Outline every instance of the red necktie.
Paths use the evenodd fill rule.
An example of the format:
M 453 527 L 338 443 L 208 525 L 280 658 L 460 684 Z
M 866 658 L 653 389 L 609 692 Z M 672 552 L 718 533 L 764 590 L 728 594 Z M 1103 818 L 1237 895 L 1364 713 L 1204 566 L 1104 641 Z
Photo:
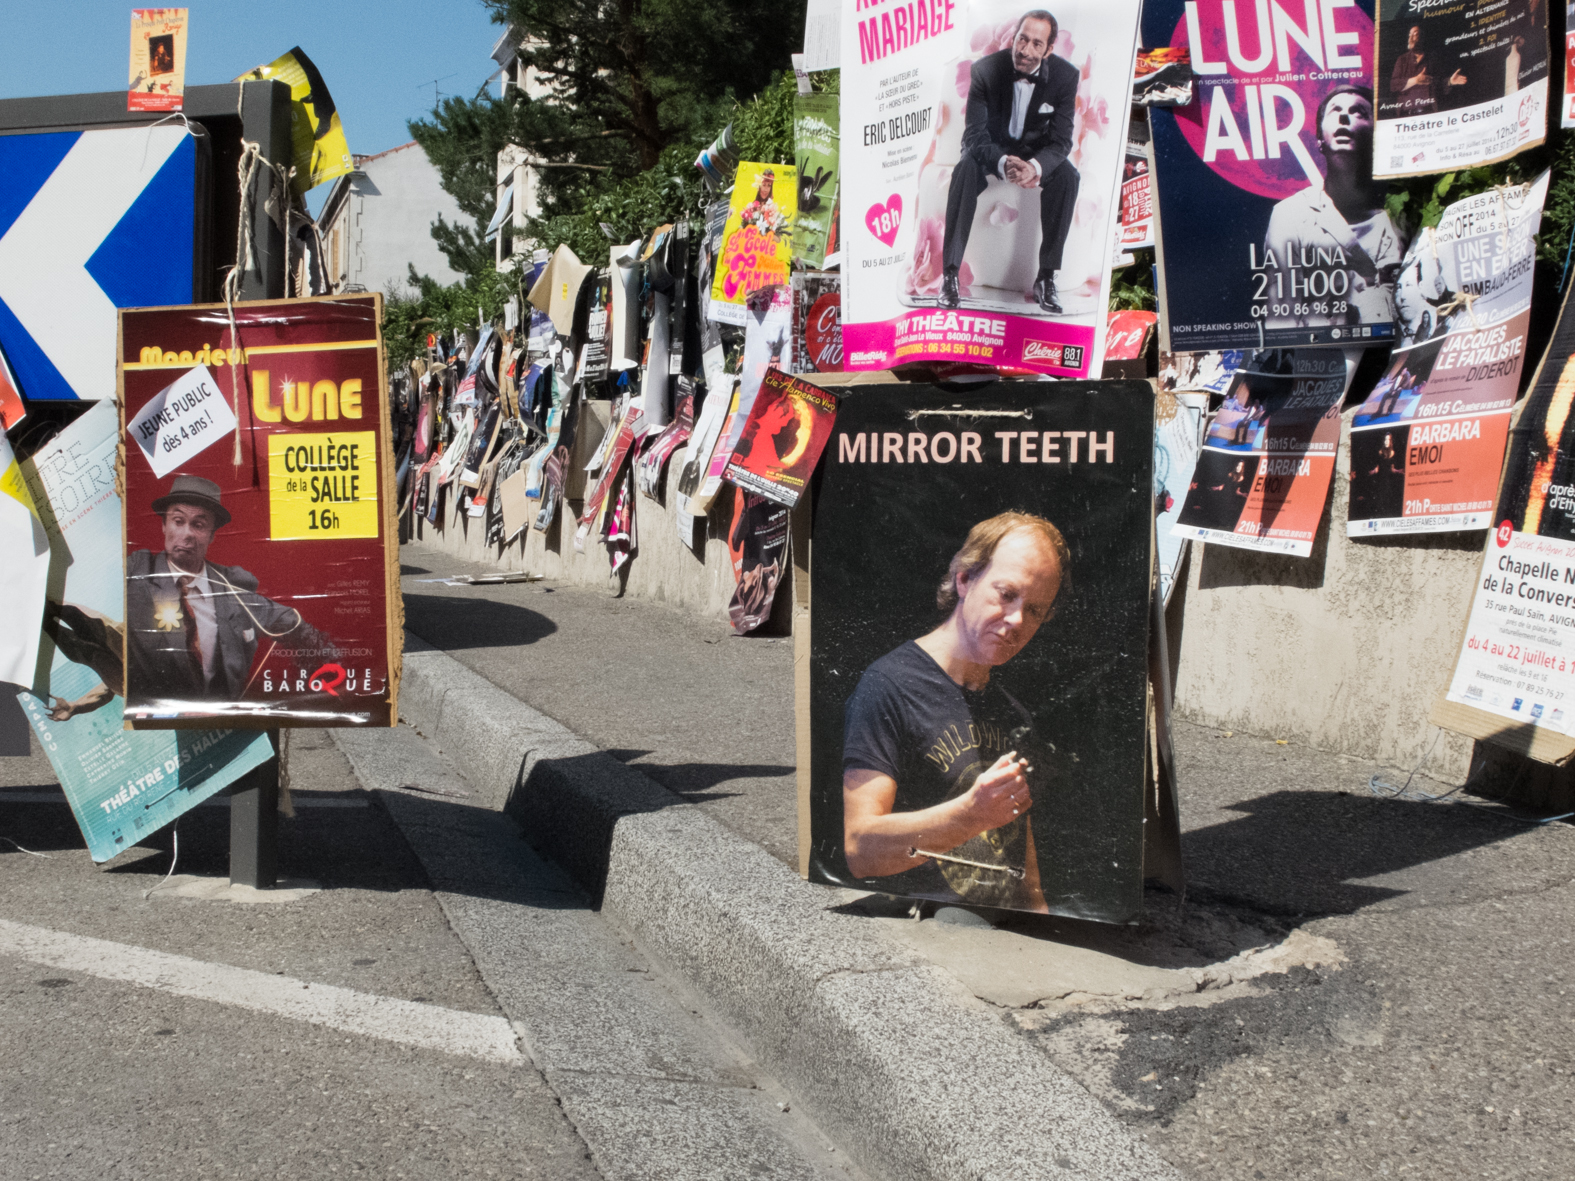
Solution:
M 192 607 L 192 591 L 195 581 L 195 576 L 183 576 L 178 579 L 180 590 L 180 597 L 187 652 L 192 663 L 193 671 L 199 682 L 205 684 L 206 680 L 203 656 L 196 617 Z

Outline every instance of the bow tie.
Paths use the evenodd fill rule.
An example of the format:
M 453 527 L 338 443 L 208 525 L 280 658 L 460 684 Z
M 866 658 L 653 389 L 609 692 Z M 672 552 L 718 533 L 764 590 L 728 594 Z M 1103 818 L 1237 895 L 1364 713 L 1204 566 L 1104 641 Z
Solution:
M 1039 71 L 1036 70 L 1030 73 L 1025 73 L 1018 71 L 1014 71 L 1014 81 L 1028 81 L 1033 82 L 1038 80 L 1038 75 Z

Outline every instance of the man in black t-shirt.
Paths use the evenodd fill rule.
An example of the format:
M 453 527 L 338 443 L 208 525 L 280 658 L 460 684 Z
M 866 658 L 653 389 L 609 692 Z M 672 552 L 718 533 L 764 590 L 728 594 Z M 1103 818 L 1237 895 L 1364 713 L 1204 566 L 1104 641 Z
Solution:
M 1028 811 L 1032 801 L 1030 776 L 1036 776 L 1032 721 L 1028 711 L 990 678 L 991 670 L 1012 660 L 1048 618 L 1066 575 L 1069 552 L 1057 528 L 1044 518 L 1010 511 L 976 524 L 951 562 L 936 601 L 949 615 L 937 629 L 898 648 L 868 666 L 846 707 L 843 768 L 845 856 L 852 873 L 885 891 L 959 900 L 976 905 L 1045 911 Z

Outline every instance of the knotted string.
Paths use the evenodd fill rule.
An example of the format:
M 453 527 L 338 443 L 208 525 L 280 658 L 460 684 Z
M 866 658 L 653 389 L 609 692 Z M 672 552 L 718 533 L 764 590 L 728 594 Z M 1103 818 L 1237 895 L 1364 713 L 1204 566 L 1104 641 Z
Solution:
M 245 363 L 245 352 L 240 343 L 233 305 L 238 298 L 242 276 L 252 268 L 255 259 L 251 191 L 260 165 L 270 173 L 268 195 L 272 196 L 272 178 L 277 175 L 283 192 L 288 194 L 289 183 L 295 172 L 294 167 L 273 163 L 263 155 L 259 143 L 242 138 L 242 153 L 238 164 L 239 196 L 238 237 L 235 264 L 228 270 L 223 286 L 225 306 L 231 333 L 231 348 L 237 355 L 231 363 L 232 405 L 235 421 L 232 463 L 238 468 L 241 463 L 241 416 L 238 368 Z M 237 115 L 242 115 L 243 84 L 238 88 Z

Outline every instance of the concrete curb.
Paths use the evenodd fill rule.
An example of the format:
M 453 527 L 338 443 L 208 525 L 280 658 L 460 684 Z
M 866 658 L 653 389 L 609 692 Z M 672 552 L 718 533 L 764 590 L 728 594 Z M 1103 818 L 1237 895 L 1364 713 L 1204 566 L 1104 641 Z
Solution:
M 407 645 L 400 705 L 403 718 L 453 759 L 478 793 L 516 817 L 530 843 L 564 867 L 653 956 L 692 985 L 833 1139 L 869 1174 L 897 1181 L 1028 1181 L 1041 1178 L 1174 1179 L 1180 1175 L 947 973 L 874 935 L 860 919 L 828 909 L 830 898 L 762 850 L 413 635 Z

